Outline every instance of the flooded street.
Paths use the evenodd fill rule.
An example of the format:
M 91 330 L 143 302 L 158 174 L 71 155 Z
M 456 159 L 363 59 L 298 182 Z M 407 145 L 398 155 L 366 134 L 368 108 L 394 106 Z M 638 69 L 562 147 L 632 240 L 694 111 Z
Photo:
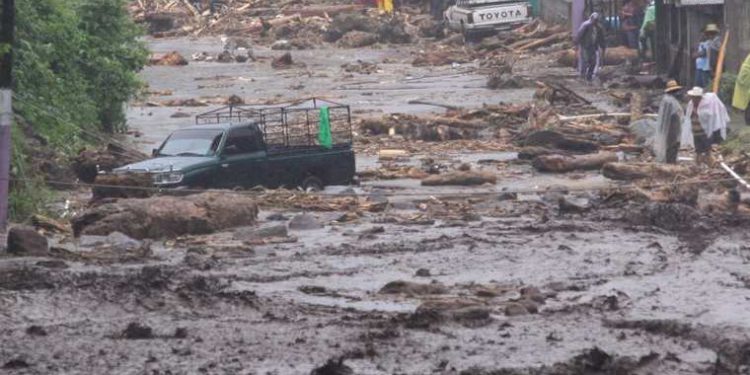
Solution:
M 681 203 L 648 201 L 628 191 L 636 184 L 607 178 L 596 167 L 564 173 L 542 173 L 528 160 L 519 162 L 520 147 L 470 143 L 485 139 L 415 140 L 384 134 L 374 142 L 357 133 L 354 146 L 360 185 L 327 187 L 319 194 L 244 189 L 222 190 L 215 194 L 257 199 L 259 211 L 255 224 L 164 238 L 126 238 L 76 233 L 76 237 L 50 234 L 50 257 L 0 257 L 0 373 L 25 374 L 444 374 L 448 375 L 535 374 L 750 374 L 750 236 L 745 219 L 707 214 Z M 315 96 L 350 105 L 354 122 L 394 114 L 433 116 L 446 114 L 446 108 L 409 102 L 420 101 L 478 110 L 500 103 L 522 104 L 536 101 L 534 84 L 512 89 L 488 90 L 486 69 L 477 61 L 430 67 L 413 67 L 413 58 L 431 43 L 351 49 L 326 47 L 290 52 L 298 67 L 272 69 L 270 61 L 286 52 L 253 46 L 254 63 L 191 61 L 185 66 L 148 66 L 141 74 L 151 92 L 171 91 L 170 95 L 149 95 L 128 105 L 127 117 L 135 147 L 147 154 L 174 130 L 194 126 L 195 115 L 220 107 L 219 103 L 195 107 L 162 105 L 164 100 L 225 98 L 235 94 L 248 104 L 278 104 Z M 530 78 L 555 75 L 601 112 L 613 106 L 600 89 L 576 81 L 567 67 L 542 68 L 540 57 L 532 56 L 518 73 Z M 155 55 L 175 51 L 186 57 L 205 51 L 214 56 L 223 50 L 218 36 L 146 39 Z M 439 176 L 457 171 L 488 173 L 493 179 L 477 184 L 426 186 L 423 174 Z M 345 73 L 340 66 L 360 60 L 379 65 L 373 74 Z M 420 172 L 417 177 L 404 173 L 384 178 L 374 173 L 389 168 Z M 391 161 L 381 150 L 413 147 Z M 502 120 L 492 131 L 519 134 Z

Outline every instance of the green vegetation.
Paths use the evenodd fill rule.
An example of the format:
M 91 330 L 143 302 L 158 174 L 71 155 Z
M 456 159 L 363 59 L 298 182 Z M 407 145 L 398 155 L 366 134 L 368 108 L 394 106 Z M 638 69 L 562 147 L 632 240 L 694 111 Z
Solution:
M 125 130 L 124 102 L 136 94 L 141 86 L 136 74 L 147 61 L 148 51 L 137 38 L 142 32 L 130 19 L 127 13 L 125 0 L 16 0 L 17 33 L 14 48 L 15 57 L 14 66 L 15 88 L 14 109 L 30 128 L 17 131 L 14 135 L 13 186 L 12 215 L 17 221 L 40 208 L 46 195 L 38 171 L 34 166 L 34 156 L 39 150 L 28 146 L 25 140 L 29 133 L 41 139 L 46 148 L 62 160 L 77 152 L 84 145 L 97 139 L 97 133 L 113 133 Z

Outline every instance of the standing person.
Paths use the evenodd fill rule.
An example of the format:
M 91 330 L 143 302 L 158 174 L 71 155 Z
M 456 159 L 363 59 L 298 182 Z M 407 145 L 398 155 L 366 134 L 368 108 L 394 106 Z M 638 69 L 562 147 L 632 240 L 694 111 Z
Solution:
M 708 24 L 704 30 L 703 40 L 699 44 L 695 52 L 694 52 L 696 72 L 695 73 L 695 86 L 703 88 L 707 87 L 712 78 L 712 61 L 716 60 L 716 52 L 720 47 L 719 30 L 717 24 Z
M 654 150 L 657 162 L 673 164 L 676 163 L 677 158 L 680 147 L 680 140 L 682 131 L 683 113 L 683 109 L 680 103 L 683 87 L 678 84 L 676 80 L 670 80 L 667 84 L 664 95 L 660 103 L 657 121 L 656 135 L 654 145 Z
M 651 54 L 651 59 L 655 61 L 655 40 L 656 18 L 656 9 L 654 1 L 652 0 L 646 9 L 642 26 L 641 26 L 639 39 L 640 43 L 639 54 L 642 60 L 646 60 L 647 52 L 650 48 Z
M 626 2 L 621 9 L 620 14 L 620 18 L 622 22 L 622 29 L 625 35 L 627 48 L 638 49 L 639 34 L 639 30 L 641 27 L 641 21 L 643 18 L 643 10 L 639 3 L 639 0 L 626 0 Z
M 733 98 L 732 106 L 740 110 L 745 110 L 745 121 L 746 125 L 750 125 L 750 53 L 741 66 L 736 82 Z
M 592 81 L 600 62 L 606 50 L 606 41 L 603 27 L 601 25 L 599 20 L 600 16 L 595 11 L 586 22 L 582 23 L 576 34 L 574 42 L 578 46 L 580 63 L 579 64 L 581 76 L 588 81 Z
M 692 131 L 694 147 L 696 155 L 696 164 L 702 164 L 707 163 L 707 156 L 710 150 L 711 144 L 710 140 L 703 128 L 701 124 L 698 109 L 701 103 L 704 92 L 702 87 L 695 87 L 687 93 L 690 100 L 686 113 L 685 121 L 690 121 L 690 131 Z
M 690 120 L 690 126 L 689 128 L 692 133 L 694 146 L 696 154 L 696 162 L 699 164 L 711 164 L 712 161 L 710 153 L 712 145 L 720 143 L 726 139 L 728 126 L 730 119 L 726 108 L 718 96 L 714 93 L 705 93 L 703 88 L 695 87 L 687 93 L 691 101 L 688 105 L 686 111 L 686 121 Z

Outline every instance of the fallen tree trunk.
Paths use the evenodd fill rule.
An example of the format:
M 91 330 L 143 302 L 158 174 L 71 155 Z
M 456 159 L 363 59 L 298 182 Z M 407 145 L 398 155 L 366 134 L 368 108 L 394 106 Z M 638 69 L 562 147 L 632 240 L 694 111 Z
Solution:
M 147 155 L 139 152 L 127 149 L 119 145 L 109 143 L 105 148 L 98 150 L 85 149 L 80 152 L 73 161 L 73 169 L 76 175 L 82 182 L 89 183 L 94 183 L 98 175 L 99 171 L 111 171 L 116 168 L 129 164 L 147 159 Z
M 617 161 L 618 157 L 615 153 L 605 152 L 589 155 L 567 156 L 557 154 L 553 155 L 543 155 L 539 156 L 533 160 L 532 165 L 535 169 L 541 172 L 564 173 L 579 170 L 590 170 L 601 169 L 603 165 Z
M 592 142 L 581 139 L 575 137 L 567 136 L 558 132 L 547 130 L 540 130 L 527 135 L 523 143 L 524 146 L 534 146 L 555 148 L 568 151 L 584 153 L 590 153 L 595 152 L 599 149 L 598 145 Z
M 154 186 L 150 175 L 141 173 L 128 173 L 124 174 L 105 174 L 96 176 L 95 184 L 92 190 L 93 200 L 96 201 L 107 198 L 146 198 L 151 196 L 154 191 Z
M 218 192 L 217 191 L 182 197 L 162 196 L 143 199 L 126 199 L 101 205 L 91 209 L 72 221 L 74 235 L 108 235 L 113 232 L 120 232 L 136 239 L 147 239 L 173 238 L 190 234 L 206 234 L 230 228 L 255 224 L 258 212 L 257 205 L 252 197 L 231 192 Z
M 609 179 L 625 181 L 643 179 L 649 178 L 654 179 L 671 179 L 680 176 L 692 176 L 696 174 L 696 169 L 691 166 L 687 166 L 672 164 L 644 163 L 626 163 L 617 162 L 605 164 L 602 169 L 602 174 Z
M 626 47 L 614 47 L 616 48 L 607 49 L 604 59 L 604 65 L 609 66 L 620 65 L 629 60 L 635 60 L 638 56 L 638 51 L 635 49 L 630 49 Z M 577 59 L 575 50 L 567 50 L 560 54 L 557 60 L 560 65 L 574 67 L 577 65 Z
M 466 186 L 481 185 L 487 183 L 495 184 L 497 182 L 497 178 L 495 175 L 483 172 L 465 171 L 455 171 L 443 174 L 430 176 L 421 181 L 421 185 L 426 186 L 445 186 L 449 185 L 462 186 Z
M 538 39 L 522 45 L 516 48 L 516 51 L 525 51 L 535 49 L 541 47 L 547 46 L 552 44 L 564 41 L 568 39 L 570 34 L 567 32 L 563 32 L 561 33 L 557 33 L 541 39 Z
M 524 147 L 519 150 L 518 155 L 518 159 L 523 160 L 531 160 L 543 155 L 558 154 L 560 153 L 560 151 L 544 147 L 539 147 L 531 146 L 529 147 Z

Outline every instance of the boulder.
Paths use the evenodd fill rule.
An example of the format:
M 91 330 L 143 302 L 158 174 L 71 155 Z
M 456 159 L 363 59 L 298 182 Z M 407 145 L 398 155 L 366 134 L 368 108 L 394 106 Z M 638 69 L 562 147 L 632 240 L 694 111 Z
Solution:
M 205 234 L 236 227 L 252 225 L 256 222 L 258 209 L 254 199 L 248 196 L 226 192 L 206 192 L 201 194 L 182 197 L 162 196 L 143 199 L 125 199 L 105 204 L 92 208 L 72 221 L 75 236 L 86 235 L 108 235 L 114 232 L 119 232 L 136 239 L 147 239 L 174 238 L 182 235 L 195 234 Z
M 289 229 L 296 230 L 309 230 L 322 229 L 324 226 L 314 216 L 307 214 L 302 214 L 294 217 L 289 223 Z
M 25 226 L 14 226 L 9 231 L 7 239 L 8 245 L 7 251 L 13 255 L 22 256 L 45 256 L 49 254 L 49 247 L 47 238 L 39 234 L 33 227 Z
M 338 46 L 344 48 L 359 48 L 369 46 L 374 44 L 378 42 L 378 37 L 376 34 L 360 31 L 352 31 L 345 34 L 337 43 Z

